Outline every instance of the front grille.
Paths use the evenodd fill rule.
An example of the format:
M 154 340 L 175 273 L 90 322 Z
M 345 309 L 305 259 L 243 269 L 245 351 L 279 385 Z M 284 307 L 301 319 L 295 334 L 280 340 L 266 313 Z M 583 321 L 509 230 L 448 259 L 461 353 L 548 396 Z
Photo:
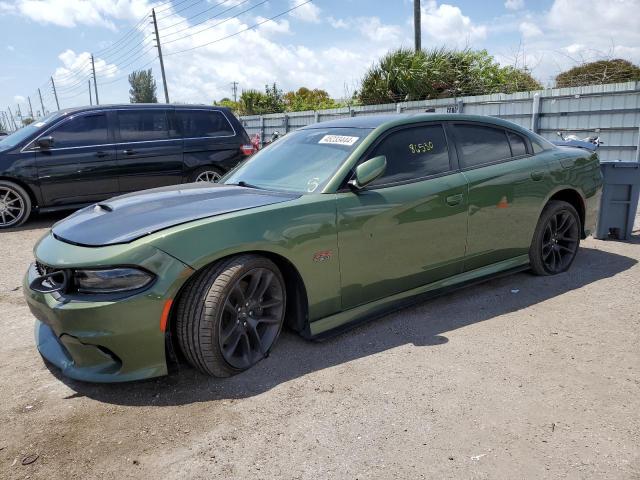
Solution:
M 66 283 L 67 273 L 60 269 L 54 268 L 37 261 L 36 260 L 35 265 L 36 271 L 40 277 L 51 275 L 45 279 L 40 278 L 40 284 L 47 290 L 53 289 L 60 290 L 66 290 L 67 286 Z

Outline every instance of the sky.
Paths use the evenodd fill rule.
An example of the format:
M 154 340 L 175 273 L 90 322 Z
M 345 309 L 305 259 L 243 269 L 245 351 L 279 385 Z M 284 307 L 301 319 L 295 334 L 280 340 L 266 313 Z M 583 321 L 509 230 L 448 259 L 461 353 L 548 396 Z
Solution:
M 390 49 L 413 46 L 413 0 L 405 0 L 283 0 L 0 0 L 0 110 L 20 110 L 26 116 L 29 96 L 35 113 L 42 110 L 37 90 L 41 90 L 45 111 L 56 110 L 49 77 L 54 76 L 61 108 L 89 104 L 90 56 L 94 55 L 100 103 L 128 103 L 128 74 L 135 69 L 152 68 L 157 82 L 159 100 L 163 99 L 162 84 L 149 14 L 152 7 L 156 10 L 171 102 L 206 103 L 232 95 L 232 82 L 238 82 L 238 92 L 251 88 L 264 89 L 264 85 L 275 82 L 286 91 L 302 87 L 326 89 L 334 98 L 350 97 L 367 69 Z M 422 31 L 424 48 L 444 46 L 463 48 L 486 49 L 502 64 L 528 68 L 544 86 L 552 86 L 555 75 L 567 68 L 593 59 L 619 57 L 640 63 L 640 0 L 422 0 Z

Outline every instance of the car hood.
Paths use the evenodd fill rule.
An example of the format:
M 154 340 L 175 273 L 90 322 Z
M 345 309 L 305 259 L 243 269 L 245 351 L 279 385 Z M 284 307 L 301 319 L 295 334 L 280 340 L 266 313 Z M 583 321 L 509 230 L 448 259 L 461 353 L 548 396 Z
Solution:
M 300 195 L 235 186 L 204 183 L 194 183 L 147 190 L 114 198 L 80 210 L 53 226 L 52 233 L 59 240 L 82 246 L 95 247 L 126 243 L 170 227 L 196 220 L 223 214 L 297 199 Z

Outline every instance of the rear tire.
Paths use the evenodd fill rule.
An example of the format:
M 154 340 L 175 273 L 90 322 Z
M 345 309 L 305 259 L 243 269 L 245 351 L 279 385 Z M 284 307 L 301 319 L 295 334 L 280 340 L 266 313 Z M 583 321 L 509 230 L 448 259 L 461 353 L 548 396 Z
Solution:
M 529 252 L 530 263 L 533 273 L 543 276 L 554 275 L 567 271 L 573 263 L 579 247 L 582 231 L 580 218 L 575 208 L 567 202 L 554 200 L 549 202 L 545 207 L 538 221 Z
M 196 169 L 190 176 L 190 182 L 202 182 L 217 183 L 221 179 L 224 174 L 219 168 L 211 166 L 206 166 Z
M 286 304 L 285 285 L 282 275 L 276 265 L 266 258 L 256 255 L 241 255 L 224 260 L 205 269 L 192 279 L 178 301 L 176 319 L 176 330 L 179 346 L 190 364 L 204 373 L 217 377 L 228 377 L 246 370 L 267 356 L 277 340 L 283 324 Z
M 10 181 L 0 180 L 0 229 L 5 229 L 20 226 L 28 219 L 31 213 L 32 206 L 29 194 L 20 186 Z

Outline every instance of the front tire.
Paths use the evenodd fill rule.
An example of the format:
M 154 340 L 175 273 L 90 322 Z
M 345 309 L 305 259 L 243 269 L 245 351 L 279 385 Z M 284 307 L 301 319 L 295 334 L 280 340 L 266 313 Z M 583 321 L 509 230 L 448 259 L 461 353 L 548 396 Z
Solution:
M 579 247 L 581 236 L 581 221 L 576 209 L 569 203 L 562 201 L 550 201 L 545 207 L 539 219 L 533 238 L 529 253 L 531 268 L 534 273 L 542 276 L 555 275 L 567 271 L 573 263 Z
M 22 225 L 30 216 L 32 207 L 31 200 L 28 193 L 20 186 L 12 182 L 8 181 L 0 180 L 0 229 L 5 229 Z
M 284 280 L 277 266 L 266 258 L 256 255 L 240 255 L 217 263 L 197 274 L 180 297 L 177 307 L 176 327 L 179 346 L 190 364 L 204 373 L 217 377 L 228 377 L 246 370 L 267 356 L 277 339 L 283 324 L 286 302 L 286 294 Z

